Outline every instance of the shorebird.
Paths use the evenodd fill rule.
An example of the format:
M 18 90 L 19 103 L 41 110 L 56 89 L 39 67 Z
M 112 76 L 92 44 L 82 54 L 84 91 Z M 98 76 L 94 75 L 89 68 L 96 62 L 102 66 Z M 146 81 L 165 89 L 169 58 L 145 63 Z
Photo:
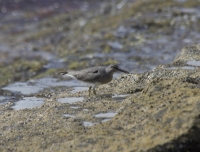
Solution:
M 126 73 L 130 73 L 126 71 L 119 68 L 118 65 L 114 64 L 112 64 L 107 67 L 99 66 L 87 68 L 79 71 L 72 71 L 60 72 L 61 75 L 67 77 L 71 77 L 83 82 L 90 84 L 89 89 L 89 97 L 91 93 L 91 89 L 93 88 L 93 92 L 96 96 L 96 92 L 95 88 L 99 85 L 106 84 L 110 82 L 113 78 L 113 74 L 118 71 L 120 71 Z

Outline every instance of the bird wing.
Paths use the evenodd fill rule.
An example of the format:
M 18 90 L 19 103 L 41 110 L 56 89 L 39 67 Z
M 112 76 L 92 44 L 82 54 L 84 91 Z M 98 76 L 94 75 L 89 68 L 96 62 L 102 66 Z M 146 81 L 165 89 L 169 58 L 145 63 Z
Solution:
M 99 67 L 97 68 L 90 68 L 79 71 L 76 75 L 76 77 L 79 81 L 80 80 L 88 82 L 94 82 L 98 80 L 101 75 L 102 74 L 103 74 L 105 70 L 104 69 L 104 68 Z

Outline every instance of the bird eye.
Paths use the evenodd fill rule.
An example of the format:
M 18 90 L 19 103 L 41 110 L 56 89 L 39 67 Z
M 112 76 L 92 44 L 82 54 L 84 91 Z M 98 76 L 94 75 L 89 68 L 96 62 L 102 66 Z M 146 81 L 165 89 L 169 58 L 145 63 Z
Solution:
M 98 70 L 97 70 L 92 73 L 98 73 Z

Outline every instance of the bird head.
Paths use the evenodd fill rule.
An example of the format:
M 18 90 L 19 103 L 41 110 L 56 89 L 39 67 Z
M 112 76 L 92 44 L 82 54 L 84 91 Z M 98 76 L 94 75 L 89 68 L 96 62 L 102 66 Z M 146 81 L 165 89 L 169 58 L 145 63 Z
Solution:
M 112 72 L 113 73 L 118 71 L 126 73 L 130 73 L 124 70 L 119 68 L 117 64 L 112 64 L 110 65 L 105 69 L 109 72 Z

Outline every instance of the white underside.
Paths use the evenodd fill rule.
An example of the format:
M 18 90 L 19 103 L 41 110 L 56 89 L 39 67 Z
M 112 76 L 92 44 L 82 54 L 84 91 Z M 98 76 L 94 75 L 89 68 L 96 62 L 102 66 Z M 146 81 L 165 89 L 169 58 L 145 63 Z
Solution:
M 93 86 L 91 87 L 95 88 L 99 85 L 101 85 L 101 83 L 90 83 L 82 81 L 76 79 L 76 77 L 74 77 L 74 76 L 69 74 L 65 74 L 64 76 L 63 74 L 63 77 L 68 78 L 72 78 L 87 85 L 88 86 Z
M 98 83 L 88 83 L 83 81 L 79 81 L 87 85 L 88 87 L 91 86 L 94 88 L 95 88 L 100 85 L 102 84 Z
M 68 74 L 66 74 L 64 75 L 62 76 L 66 78 L 70 78 L 77 79 L 72 75 Z

